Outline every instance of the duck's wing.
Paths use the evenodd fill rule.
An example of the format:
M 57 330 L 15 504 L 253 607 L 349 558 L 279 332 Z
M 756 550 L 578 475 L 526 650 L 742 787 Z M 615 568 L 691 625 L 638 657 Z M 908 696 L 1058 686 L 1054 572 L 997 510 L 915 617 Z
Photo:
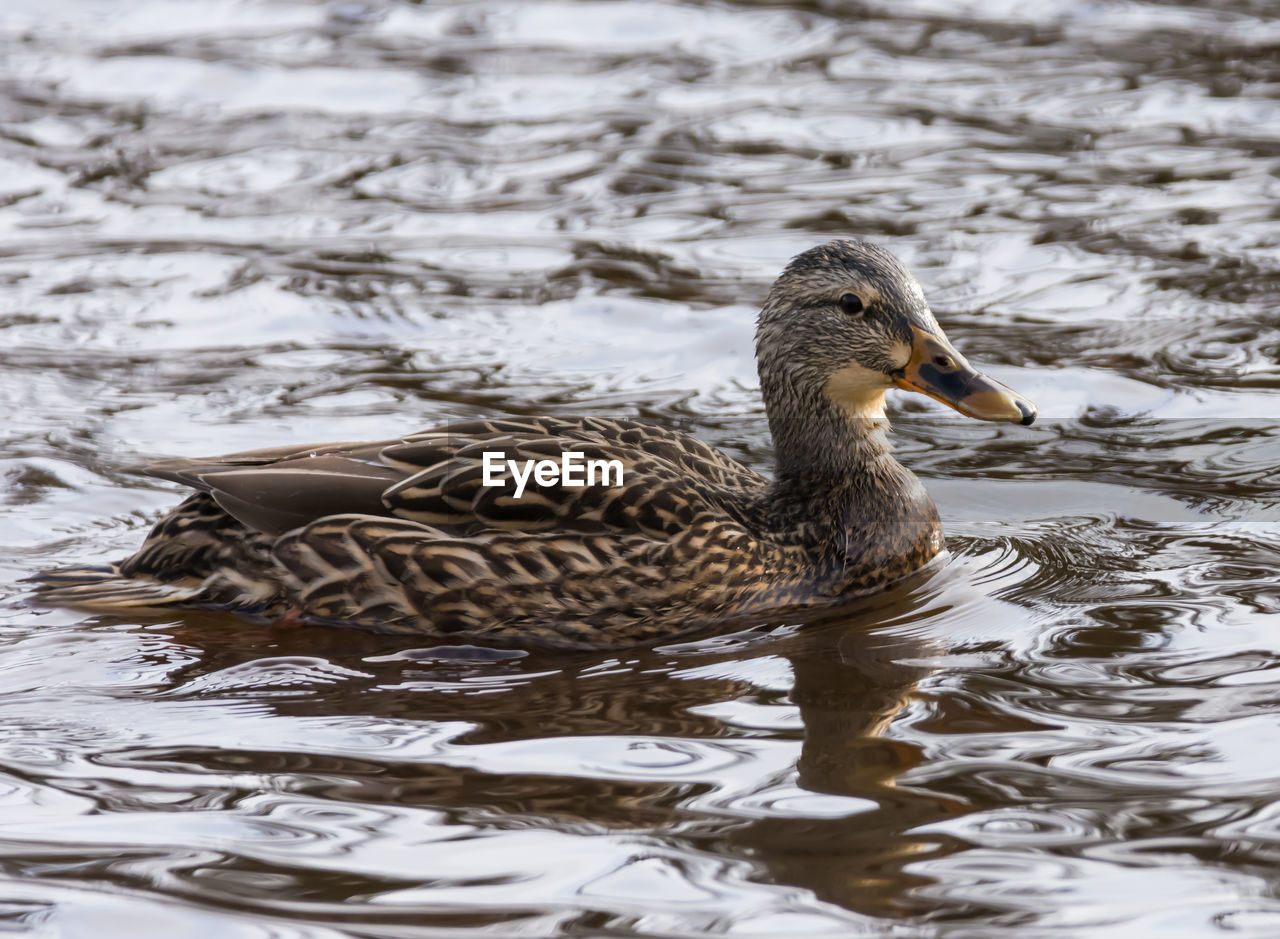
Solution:
M 380 450 L 403 442 L 394 440 L 369 443 L 344 443 L 264 449 L 211 458 L 176 459 L 153 462 L 136 469 L 147 475 L 182 483 L 210 494 L 225 512 L 253 531 L 278 535 L 325 516 L 343 513 L 389 515 L 382 493 L 405 479 L 403 473 L 378 460 Z
M 747 494 L 768 483 L 763 477 L 689 435 L 629 420 L 543 417 L 460 423 L 409 437 L 403 444 L 383 450 L 380 459 L 407 472 L 404 480 L 383 494 L 393 515 L 464 534 L 492 530 L 516 532 L 636 533 L 669 536 L 687 527 L 701 510 L 714 506 L 729 512 Z M 493 460 L 512 460 L 522 467 L 527 460 L 558 460 L 569 451 L 612 468 L 580 486 L 567 486 L 560 480 L 542 486 L 531 476 L 519 499 L 509 476 L 505 485 L 485 485 L 485 453 Z
M 146 474 L 186 484 L 211 494 L 220 507 L 252 530 L 277 536 L 324 517 L 350 514 L 397 517 L 423 523 L 450 534 L 465 535 L 487 530 L 669 535 L 679 531 L 710 504 L 731 510 L 743 493 L 765 485 L 765 478 L 690 436 L 634 421 L 587 418 L 541 417 L 452 423 L 395 440 L 278 448 L 244 452 L 216 458 L 167 460 L 142 467 Z M 491 460 L 558 460 L 564 452 L 582 453 L 584 461 L 598 460 L 610 463 L 611 472 L 598 474 L 591 485 L 540 484 L 531 476 L 519 499 L 510 477 L 503 486 L 484 485 L 486 452 Z

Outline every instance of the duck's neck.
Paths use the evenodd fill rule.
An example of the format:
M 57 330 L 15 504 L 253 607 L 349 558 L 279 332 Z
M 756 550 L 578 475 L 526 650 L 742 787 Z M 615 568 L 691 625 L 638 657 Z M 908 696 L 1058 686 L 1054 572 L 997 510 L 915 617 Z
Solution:
M 774 440 L 776 471 L 769 495 L 774 530 L 793 534 L 817 560 L 828 563 L 849 584 L 867 572 L 884 572 L 889 580 L 919 566 L 942 547 L 935 506 L 914 475 L 894 459 L 887 434 L 889 427 L 881 408 L 856 411 L 838 406 L 823 396 L 800 407 L 769 416 Z
M 873 409 L 865 417 L 835 405 L 822 396 L 798 409 L 786 409 L 783 415 L 770 414 L 770 426 L 775 448 L 775 479 L 772 489 L 773 503 L 798 521 L 820 528 L 856 526 L 860 520 L 868 521 L 888 495 L 891 502 L 915 478 L 891 456 L 887 420 Z
M 901 467 L 892 457 L 887 435 L 888 425 L 884 416 L 873 411 L 865 416 L 856 416 L 822 398 L 806 407 L 804 416 L 770 416 L 770 428 L 775 447 L 776 479 L 789 495 L 827 493 L 857 487 L 859 483 Z

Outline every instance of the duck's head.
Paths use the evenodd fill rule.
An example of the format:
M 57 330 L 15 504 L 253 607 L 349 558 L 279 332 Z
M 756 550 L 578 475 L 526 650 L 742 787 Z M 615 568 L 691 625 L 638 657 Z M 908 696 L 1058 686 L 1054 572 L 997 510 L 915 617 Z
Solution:
M 896 387 L 925 394 L 972 418 L 1031 424 L 1038 413 L 1033 403 L 973 368 L 948 341 L 934 317 L 915 278 L 898 259 L 875 245 L 854 241 L 833 241 L 797 255 L 775 282 L 762 309 L 757 332 L 757 355 L 765 400 L 771 407 L 791 403 L 802 408 L 824 400 L 853 417 L 883 418 L 885 390 Z

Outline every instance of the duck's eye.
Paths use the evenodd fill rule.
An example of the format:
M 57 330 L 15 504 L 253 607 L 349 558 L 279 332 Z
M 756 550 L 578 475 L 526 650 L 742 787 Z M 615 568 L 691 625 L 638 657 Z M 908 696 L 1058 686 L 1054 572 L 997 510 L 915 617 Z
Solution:
M 839 303 L 842 310 L 846 315 L 855 316 L 860 314 L 864 311 L 864 306 L 860 297 L 852 293 L 846 293 L 840 297 Z

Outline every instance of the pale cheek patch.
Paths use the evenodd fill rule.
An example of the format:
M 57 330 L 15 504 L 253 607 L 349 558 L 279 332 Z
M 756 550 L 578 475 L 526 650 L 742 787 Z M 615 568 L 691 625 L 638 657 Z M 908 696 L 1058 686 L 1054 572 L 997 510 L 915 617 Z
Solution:
M 880 372 L 855 364 L 850 364 L 833 374 L 825 386 L 824 391 L 828 399 L 854 417 L 871 418 L 883 418 L 885 414 L 885 392 L 892 384 L 888 376 Z
M 909 363 L 912 351 L 911 346 L 906 343 L 898 341 L 894 343 L 890 350 L 889 357 L 891 361 L 895 363 L 895 368 L 902 369 Z

